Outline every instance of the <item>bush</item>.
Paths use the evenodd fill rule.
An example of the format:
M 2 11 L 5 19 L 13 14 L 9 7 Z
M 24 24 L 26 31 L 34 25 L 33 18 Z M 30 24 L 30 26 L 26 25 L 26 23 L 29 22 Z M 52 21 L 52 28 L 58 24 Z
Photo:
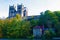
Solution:
M 51 30 L 46 30 L 44 35 L 46 39 L 51 39 L 57 34 Z

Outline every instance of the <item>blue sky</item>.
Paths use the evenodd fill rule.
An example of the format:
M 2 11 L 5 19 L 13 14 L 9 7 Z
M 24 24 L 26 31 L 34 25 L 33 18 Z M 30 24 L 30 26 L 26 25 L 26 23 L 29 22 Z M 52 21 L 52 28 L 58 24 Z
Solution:
M 28 15 L 39 15 L 40 13 L 41 12 L 46 10 L 57 11 L 55 10 L 60 10 L 60 0 L 0 0 L 0 17 L 8 17 L 9 9 L 9 5 L 13 5 L 13 3 L 16 7 L 18 5 L 16 4 L 21 4 L 21 3 L 28 8 Z

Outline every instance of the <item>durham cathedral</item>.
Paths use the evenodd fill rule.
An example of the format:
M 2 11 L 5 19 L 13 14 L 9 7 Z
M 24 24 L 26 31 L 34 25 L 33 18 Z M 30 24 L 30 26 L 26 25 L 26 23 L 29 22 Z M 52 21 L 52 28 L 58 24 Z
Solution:
M 25 19 L 29 20 L 33 19 L 32 18 L 32 16 L 28 16 L 28 12 L 26 6 L 25 8 L 23 4 L 19 5 L 18 3 L 17 7 L 13 5 L 14 6 L 9 6 L 9 14 L 8 18 L 11 18 L 16 16 L 16 14 L 20 14 L 20 15 L 23 19 L 25 16 Z M 35 19 L 39 19 L 40 15 L 33 16 L 34 18 L 33 17 L 34 21 Z

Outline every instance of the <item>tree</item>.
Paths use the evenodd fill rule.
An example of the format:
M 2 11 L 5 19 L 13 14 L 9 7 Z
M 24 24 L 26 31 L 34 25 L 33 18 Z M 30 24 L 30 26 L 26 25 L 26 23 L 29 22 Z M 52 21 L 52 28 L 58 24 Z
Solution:
M 32 27 L 39 25 L 38 24 L 38 20 L 31 20 L 30 22 Z
M 40 23 L 41 24 L 42 24 L 46 27 L 52 27 L 52 23 L 53 25 L 57 24 L 58 20 L 58 17 L 52 12 L 48 10 L 46 10 L 43 15 L 43 12 L 40 16 L 40 21 L 39 19 Z
M 31 31 L 30 26 L 30 22 L 28 21 L 19 21 L 15 20 L 15 18 L 13 18 L 13 20 L 11 22 L 8 20 L 6 21 L 5 19 L 6 23 L 5 21 L 3 28 L 2 26 L 2 33 L 5 39 L 6 38 L 28 38 L 26 37 L 30 36 L 30 29 Z M 11 19 L 10 18 L 10 20 L 11 20 Z
M 20 14 L 16 14 L 16 19 L 21 21 L 22 19 L 21 15 Z
M 48 31 L 47 29 L 44 33 L 44 35 L 45 39 L 50 40 L 57 34 L 50 29 Z
M 60 11 L 54 11 L 55 15 L 59 18 L 58 19 L 60 23 Z
M 40 14 L 39 23 L 39 25 L 44 25 L 44 15 L 42 11 Z

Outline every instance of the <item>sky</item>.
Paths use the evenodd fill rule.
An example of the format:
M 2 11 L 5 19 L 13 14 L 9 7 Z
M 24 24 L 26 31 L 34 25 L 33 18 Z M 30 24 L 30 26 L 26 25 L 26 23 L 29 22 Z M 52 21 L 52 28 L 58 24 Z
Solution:
M 21 3 L 26 7 L 28 8 L 28 13 L 29 17 L 31 15 L 40 15 L 40 12 L 43 12 L 47 10 L 56 11 L 60 10 L 60 0 L 0 0 L 0 16 L 1 18 L 5 17 L 5 18 L 9 16 L 9 5 L 13 5 L 13 3 L 16 7 L 18 5 L 16 4 L 21 4 Z

